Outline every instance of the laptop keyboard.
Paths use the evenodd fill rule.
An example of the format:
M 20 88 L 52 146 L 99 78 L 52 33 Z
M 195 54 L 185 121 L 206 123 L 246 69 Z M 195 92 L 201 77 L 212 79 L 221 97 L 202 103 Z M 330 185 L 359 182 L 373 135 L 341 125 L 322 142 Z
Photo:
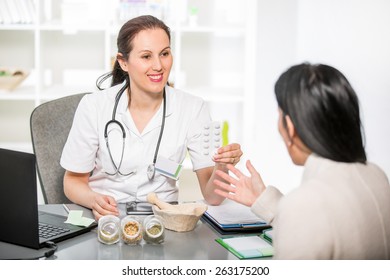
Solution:
M 66 228 L 57 227 L 52 225 L 41 223 L 39 223 L 39 237 L 47 239 L 60 235 L 66 232 L 69 232 L 70 230 Z

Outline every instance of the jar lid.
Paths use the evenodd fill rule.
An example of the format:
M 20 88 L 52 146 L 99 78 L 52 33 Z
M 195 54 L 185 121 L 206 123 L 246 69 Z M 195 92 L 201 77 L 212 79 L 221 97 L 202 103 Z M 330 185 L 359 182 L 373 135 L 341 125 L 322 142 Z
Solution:
M 102 236 L 109 238 L 110 238 L 118 234 L 118 224 L 113 221 L 105 221 L 107 222 L 103 222 L 99 229 L 100 232 Z

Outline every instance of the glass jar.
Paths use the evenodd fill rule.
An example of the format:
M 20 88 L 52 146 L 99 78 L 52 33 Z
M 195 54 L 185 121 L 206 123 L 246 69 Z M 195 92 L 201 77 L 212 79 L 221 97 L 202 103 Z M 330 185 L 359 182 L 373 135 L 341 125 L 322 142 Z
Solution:
M 164 242 L 165 236 L 165 229 L 162 218 L 161 217 L 154 215 L 150 215 L 145 218 L 143 222 L 143 237 L 146 242 L 152 244 L 159 244 Z
M 135 216 L 125 216 L 121 221 L 121 225 L 122 239 L 125 244 L 132 245 L 136 245 L 140 243 L 142 239 L 142 228 L 141 224 Z
M 98 239 L 101 243 L 108 244 L 114 244 L 118 242 L 120 238 L 120 220 L 118 217 L 111 215 L 108 215 L 101 217 L 98 222 Z

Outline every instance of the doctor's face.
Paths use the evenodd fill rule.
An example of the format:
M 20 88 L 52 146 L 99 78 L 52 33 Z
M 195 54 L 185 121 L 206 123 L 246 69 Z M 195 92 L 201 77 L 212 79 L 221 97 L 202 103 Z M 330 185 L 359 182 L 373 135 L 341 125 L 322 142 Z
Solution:
M 132 42 L 133 49 L 130 53 L 127 61 L 123 61 L 122 69 L 128 72 L 130 79 L 131 92 L 141 92 L 149 94 L 153 94 L 162 93 L 163 89 L 167 82 L 173 63 L 169 39 L 165 31 L 161 29 L 148 29 L 139 32 L 134 38 Z

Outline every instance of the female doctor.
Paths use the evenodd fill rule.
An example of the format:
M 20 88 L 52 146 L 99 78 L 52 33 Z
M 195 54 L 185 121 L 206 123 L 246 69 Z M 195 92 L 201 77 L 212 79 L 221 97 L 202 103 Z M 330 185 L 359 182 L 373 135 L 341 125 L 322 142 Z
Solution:
M 62 154 L 61 165 L 66 170 L 64 178 L 64 192 L 71 201 L 92 209 L 96 219 L 108 214 L 119 215 L 118 204 L 133 201 L 145 201 L 148 193 L 155 192 L 160 199 L 167 201 L 175 201 L 179 198 L 175 177 L 165 175 L 173 170 L 178 170 L 188 151 L 203 195 L 207 202 L 214 205 L 221 203 L 225 199 L 214 192 L 215 187 L 214 182 L 216 169 L 228 173 L 226 163 L 235 165 L 240 159 L 242 152 L 239 144 L 232 144 L 218 148 L 215 154 L 209 153 L 204 149 L 203 134 L 211 120 L 208 108 L 202 99 L 170 87 L 167 84 L 173 61 L 170 45 L 170 30 L 163 22 L 152 16 L 141 16 L 130 20 L 123 25 L 118 35 L 117 43 L 118 51 L 113 71 L 108 75 L 112 77 L 111 87 L 100 92 L 89 94 L 83 97 L 75 114 L 73 124 Z

